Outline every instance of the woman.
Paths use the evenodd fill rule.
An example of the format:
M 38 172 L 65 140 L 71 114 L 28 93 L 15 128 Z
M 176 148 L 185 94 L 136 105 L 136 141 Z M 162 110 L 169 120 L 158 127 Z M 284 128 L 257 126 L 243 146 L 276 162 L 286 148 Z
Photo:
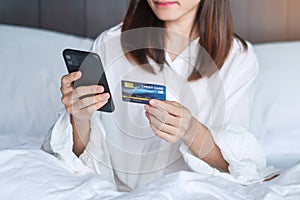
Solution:
M 99 54 L 104 62 L 113 100 L 117 106 L 114 114 L 94 112 L 100 108 L 111 98 L 108 93 L 103 93 L 103 87 L 94 85 L 75 89 L 70 84 L 81 77 L 80 71 L 63 76 L 61 82 L 62 101 L 66 109 L 61 114 L 48 139 L 48 147 L 44 146 L 47 151 L 54 153 L 68 166 L 75 171 L 86 169 L 105 175 L 117 184 L 121 190 L 130 190 L 166 174 L 182 170 L 186 170 L 215 175 L 217 174 L 231 180 L 246 184 L 263 179 L 266 174 L 265 167 L 266 161 L 257 141 L 247 130 L 249 123 L 253 93 L 253 83 L 258 71 L 258 65 L 251 45 L 234 34 L 229 0 L 132 0 L 123 23 L 101 34 L 93 44 L 93 51 Z M 167 101 L 153 99 L 146 105 L 124 102 L 121 96 L 121 81 L 139 82 L 163 85 L 167 87 Z M 91 93 L 98 95 L 81 99 L 80 97 Z

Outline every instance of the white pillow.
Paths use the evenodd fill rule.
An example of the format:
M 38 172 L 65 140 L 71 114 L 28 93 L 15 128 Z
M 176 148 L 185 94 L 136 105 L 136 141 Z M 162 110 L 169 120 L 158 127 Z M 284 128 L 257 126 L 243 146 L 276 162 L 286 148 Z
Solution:
M 0 70 L 1 74 L 0 135 L 0 149 L 24 143 L 29 143 L 38 147 L 42 142 L 49 129 L 56 119 L 59 111 L 63 106 L 60 101 L 61 96 L 59 90 L 61 76 L 67 73 L 61 54 L 64 48 L 75 48 L 85 50 L 90 49 L 93 41 L 89 39 L 48 31 L 23 27 L 4 25 L 0 25 Z M 300 60 L 299 56 L 300 48 L 300 42 L 281 43 L 254 45 L 260 64 L 260 72 L 256 84 L 256 95 L 250 129 L 257 136 L 269 158 L 275 158 L 279 155 L 287 155 L 294 158 L 289 162 L 295 162 L 300 154 L 299 142 L 300 138 L 300 128 L 298 124 L 300 120 L 300 89 Z
M 300 128 L 299 124 L 300 120 L 300 58 L 300 42 L 288 42 L 286 43 L 279 43 L 255 45 L 255 50 L 258 56 L 260 67 L 260 72 L 256 84 L 256 95 L 253 109 L 253 113 L 251 123 L 251 130 L 257 137 L 262 144 L 268 158 L 276 159 L 276 157 L 285 155 L 291 158 L 288 164 L 294 163 L 300 159 L 300 150 L 299 146 L 300 136 Z M 274 165 L 273 161 L 269 161 Z
M 91 39 L 77 37 L 70 35 L 48 31 L 30 28 L 4 25 L 0 25 L 0 69 L 1 75 L 0 94 L 1 100 L 0 109 L 1 113 L 0 118 L 0 148 L 27 143 L 39 146 L 42 142 L 49 129 L 57 117 L 58 112 L 63 106 L 60 101 L 60 80 L 61 76 L 67 73 L 62 57 L 62 50 L 65 48 L 75 48 L 85 50 L 89 50 L 92 44 Z

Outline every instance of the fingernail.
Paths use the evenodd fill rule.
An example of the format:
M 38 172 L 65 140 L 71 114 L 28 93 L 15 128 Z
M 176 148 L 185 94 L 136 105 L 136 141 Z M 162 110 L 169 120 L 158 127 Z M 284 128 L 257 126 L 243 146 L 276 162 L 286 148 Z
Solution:
M 149 105 L 145 105 L 144 108 L 147 112 L 150 108 L 150 106 Z
M 79 78 L 81 76 L 81 72 L 79 71 L 75 73 L 74 72 L 74 77 L 77 78 Z
M 153 99 L 152 98 L 149 102 L 150 105 L 154 105 L 157 104 L 157 100 Z
M 103 91 L 103 87 L 102 86 L 98 86 L 96 90 L 98 91 L 96 92 L 102 92 Z
M 105 93 L 105 96 L 108 100 L 110 98 L 110 94 L 109 93 Z

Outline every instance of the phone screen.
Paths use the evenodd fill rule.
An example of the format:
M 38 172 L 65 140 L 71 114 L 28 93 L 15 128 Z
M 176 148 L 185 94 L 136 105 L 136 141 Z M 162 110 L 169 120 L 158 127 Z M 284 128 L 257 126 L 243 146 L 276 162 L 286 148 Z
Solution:
M 71 49 L 65 49 L 63 52 L 63 56 L 69 73 L 77 71 L 82 71 L 82 77 L 73 83 L 73 87 L 76 88 L 81 86 L 100 85 L 104 86 L 104 92 L 109 93 L 111 97 L 105 105 L 97 111 L 113 112 L 115 108 L 114 105 L 104 70 L 103 65 L 100 58 L 97 54 L 90 52 L 82 51 Z M 85 98 L 85 96 L 80 98 Z

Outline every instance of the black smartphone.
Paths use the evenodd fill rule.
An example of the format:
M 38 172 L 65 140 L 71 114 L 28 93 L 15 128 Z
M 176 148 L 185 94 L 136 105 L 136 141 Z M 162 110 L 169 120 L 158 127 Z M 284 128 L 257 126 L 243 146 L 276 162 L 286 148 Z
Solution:
M 104 93 L 110 93 L 110 98 L 106 104 L 101 108 L 97 111 L 113 112 L 115 108 L 112 97 L 106 77 L 101 59 L 98 55 L 92 52 L 83 51 L 72 49 L 65 49 L 63 52 L 63 57 L 69 73 L 77 71 L 81 71 L 82 75 L 80 79 L 77 80 L 72 83 L 74 88 L 76 88 L 80 86 L 101 85 L 104 87 Z M 84 98 L 91 95 L 87 95 L 80 98 Z M 92 94 L 93 96 L 97 94 Z

